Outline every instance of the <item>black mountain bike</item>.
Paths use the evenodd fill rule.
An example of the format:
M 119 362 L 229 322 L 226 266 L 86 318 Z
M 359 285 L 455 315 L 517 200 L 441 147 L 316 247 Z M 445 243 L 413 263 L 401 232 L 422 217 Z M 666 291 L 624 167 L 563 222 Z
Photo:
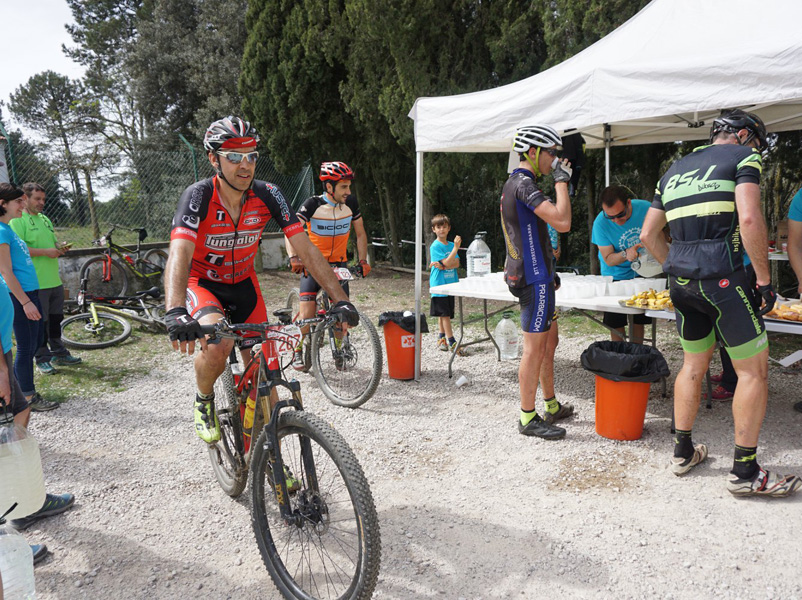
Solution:
M 357 459 L 344 439 L 326 422 L 303 409 L 299 381 L 283 379 L 280 355 L 293 352 L 300 339 L 300 329 L 291 323 L 290 310 L 282 309 L 273 313 L 280 321 L 276 324 L 230 324 L 225 320 L 202 329 L 212 343 L 218 338 L 231 338 L 241 342 L 246 332 L 258 332 L 262 344 L 252 348 L 252 359 L 240 370 L 234 349 L 224 372 L 215 384 L 216 407 L 221 429 L 221 440 L 210 446 L 209 452 L 214 472 L 223 490 L 234 498 L 243 492 L 250 470 L 252 523 L 262 560 L 283 597 L 290 599 L 358 600 L 370 598 L 377 582 L 381 550 L 379 523 L 368 482 Z M 325 322 L 336 320 L 331 316 L 323 316 Z
M 151 286 L 156 286 L 163 290 L 163 274 L 168 254 L 162 249 L 152 249 L 142 253 L 141 244 L 147 237 L 145 228 L 129 228 L 119 225 L 111 224 L 111 229 L 103 236 L 91 244 L 106 248 L 103 255 L 90 258 L 82 266 L 79 274 L 80 280 L 89 279 L 88 290 L 99 296 L 124 296 L 129 289 L 129 274 Z M 136 247 L 131 248 L 114 243 L 111 235 L 117 228 L 137 232 L 138 236 Z
M 312 326 L 304 346 L 304 358 L 307 369 L 311 369 L 322 392 L 334 404 L 351 408 L 359 407 L 372 397 L 380 382 L 383 359 L 380 339 L 375 327 L 367 316 L 360 312 L 360 322 L 357 327 L 348 329 L 347 334 L 343 335 L 339 332 L 337 323 L 318 321 Z M 300 293 L 298 289 L 291 289 L 286 303 L 294 320 L 298 318 L 300 307 Z M 350 268 L 334 267 L 335 274 L 341 282 L 353 280 L 355 275 L 362 275 L 359 266 Z M 321 290 L 316 299 L 318 316 L 327 314 L 330 308 L 330 300 L 325 290 Z

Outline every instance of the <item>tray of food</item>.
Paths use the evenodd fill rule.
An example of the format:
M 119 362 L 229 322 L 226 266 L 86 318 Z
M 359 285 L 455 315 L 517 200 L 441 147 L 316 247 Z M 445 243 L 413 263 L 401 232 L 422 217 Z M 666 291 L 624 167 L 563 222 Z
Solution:
M 628 299 L 620 300 L 619 304 L 624 307 L 657 310 L 673 311 L 674 308 L 669 295 L 669 291 L 665 290 L 657 292 L 653 289 L 635 294 Z
M 796 300 L 786 301 L 778 300 L 773 309 L 764 315 L 764 319 L 780 321 L 787 321 L 802 322 L 802 300 Z

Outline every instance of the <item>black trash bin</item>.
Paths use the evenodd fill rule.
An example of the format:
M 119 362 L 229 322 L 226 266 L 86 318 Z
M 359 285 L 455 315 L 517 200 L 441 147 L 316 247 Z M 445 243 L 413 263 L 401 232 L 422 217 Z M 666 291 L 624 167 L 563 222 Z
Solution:
M 591 344 L 581 355 L 581 365 L 587 370 L 596 375 L 596 432 L 604 437 L 620 440 L 633 440 L 641 438 L 651 383 L 669 375 L 670 371 L 662 354 L 654 347 L 624 342 L 603 341 Z
M 415 317 L 413 312 L 390 311 L 380 314 L 378 324 L 383 327 L 388 366 L 388 373 L 390 378 L 408 380 L 414 378 L 415 334 Z M 425 315 L 421 313 L 421 333 L 428 333 L 428 327 Z

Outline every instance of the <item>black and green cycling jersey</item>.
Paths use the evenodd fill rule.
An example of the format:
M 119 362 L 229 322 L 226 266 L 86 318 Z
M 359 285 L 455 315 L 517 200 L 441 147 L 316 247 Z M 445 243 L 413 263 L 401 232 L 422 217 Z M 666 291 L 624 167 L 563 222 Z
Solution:
M 671 229 L 672 242 L 664 270 L 671 275 L 692 279 L 710 279 L 724 277 L 743 267 L 744 248 L 742 244 L 735 200 L 735 187 L 744 183 L 759 184 L 762 170 L 761 154 L 750 147 L 733 144 L 717 144 L 698 147 L 693 152 L 674 163 L 658 183 L 652 207 L 664 210 Z

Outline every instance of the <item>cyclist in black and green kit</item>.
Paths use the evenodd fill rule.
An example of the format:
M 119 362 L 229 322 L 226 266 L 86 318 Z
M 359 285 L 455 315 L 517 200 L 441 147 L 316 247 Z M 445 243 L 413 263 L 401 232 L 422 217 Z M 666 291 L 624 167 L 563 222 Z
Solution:
M 718 338 L 729 354 L 739 377 L 732 404 L 735 432 L 734 465 L 727 483 L 728 490 L 735 496 L 761 495 L 771 497 L 786 497 L 802 486 L 802 479 L 793 475 L 782 475 L 761 468 L 756 459 L 759 432 L 765 415 L 768 391 L 768 339 L 761 315 L 773 307 L 777 297 L 771 285 L 767 253 L 767 231 L 760 204 L 761 152 L 767 148 L 766 128 L 756 115 L 739 110 L 724 112 L 711 128 L 710 145 L 703 146 L 673 164 L 660 181 L 642 229 L 641 240 L 657 259 L 664 263 L 677 318 L 677 326 L 684 352 L 684 363 L 675 383 L 674 409 L 676 430 L 674 453 L 670 466 L 675 475 L 683 475 L 706 458 L 708 451 L 704 444 L 692 444 L 691 431 L 699 406 L 702 382 Z M 750 287 L 743 263 L 744 250 L 751 258 L 757 280 L 757 288 Z M 667 221 L 670 225 L 673 242 L 669 248 L 661 233 Z M 766 303 L 762 310 L 756 311 L 760 298 Z

